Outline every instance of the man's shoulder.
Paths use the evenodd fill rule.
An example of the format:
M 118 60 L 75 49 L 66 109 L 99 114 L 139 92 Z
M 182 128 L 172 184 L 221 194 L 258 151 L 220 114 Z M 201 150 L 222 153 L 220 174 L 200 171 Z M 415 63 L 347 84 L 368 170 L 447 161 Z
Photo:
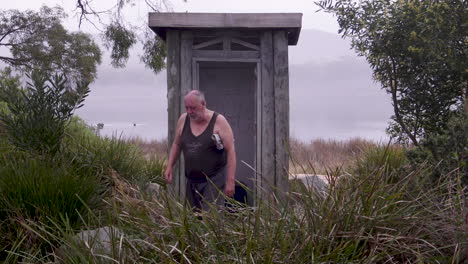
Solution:
M 221 114 L 217 112 L 216 113 L 217 115 L 216 122 L 227 122 L 227 119 Z
M 179 121 L 185 121 L 186 117 L 187 117 L 187 113 L 182 113 L 179 118 Z
M 217 116 L 215 124 L 218 126 L 227 127 L 225 126 L 230 126 L 229 122 L 228 121 L 225 117 L 225 116 L 219 113 L 218 112 L 218 116 Z
M 181 128 L 185 122 L 187 115 L 188 114 L 184 113 L 179 117 L 177 124 L 178 127 Z

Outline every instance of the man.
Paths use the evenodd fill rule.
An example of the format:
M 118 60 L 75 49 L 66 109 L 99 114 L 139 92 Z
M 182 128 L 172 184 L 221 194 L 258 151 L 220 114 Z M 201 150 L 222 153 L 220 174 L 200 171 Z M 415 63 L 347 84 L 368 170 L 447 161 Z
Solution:
M 236 155 L 234 145 L 234 139 L 231 127 L 224 116 L 206 108 L 206 103 L 204 95 L 201 91 L 195 90 L 188 92 L 184 99 L 186 109 L 186 113 L 182 114 L 178 121 L 174 141 L 171 147 L 167 167 L 164 173 L 164 176 L 169 185 L 172 181 L 173 176 L 172 169 L 179 156 L 181 149 L 184 155 L 185 165 L 185 175 L 187 180 L 186 199 L 192 207 L 206 211 L 210 209 L 210 205 L 206 202 L 218 204 L 220 206 L 224 205 L 224 198 L 220 195 L 219 190 L 223 190 L 225 195 L 229 197 L 233 197 L 235 190 Z M 222 145 L 217 145 L 212 135 L 219 135 Z

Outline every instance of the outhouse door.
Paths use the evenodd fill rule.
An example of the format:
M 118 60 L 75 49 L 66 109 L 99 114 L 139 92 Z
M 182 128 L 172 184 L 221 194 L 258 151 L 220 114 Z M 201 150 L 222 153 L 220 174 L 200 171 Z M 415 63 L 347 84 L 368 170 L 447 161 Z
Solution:
M 255 173 L 256 143 L 256 94 L 258 81 L 256 75 L 256 71 L 257 63 L 247 62 L 207 61 L 197 61 L 194 68 L 195 83 L 195 87 L 205 93 L 208 108 L 217 112 L 225 116 L 232 128 L 235 140 L 235 144 L 237 159 L 236 180 L 247 187 L 248 192 L 247 201 L 253 204 L 253 198 L 252 196 L 255 192 L 256 171 Z

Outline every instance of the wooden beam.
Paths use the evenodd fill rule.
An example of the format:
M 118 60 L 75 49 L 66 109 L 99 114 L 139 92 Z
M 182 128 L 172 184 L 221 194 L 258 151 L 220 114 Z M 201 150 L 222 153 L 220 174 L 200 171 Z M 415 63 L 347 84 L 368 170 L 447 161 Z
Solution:
M 261 182 L 260 186 L 261 190 L 259 193 L 267 194 L 271 192 L 274 187 L 275 181 L 275 162 L 274 158 L 275 150 L 275 127 L 274 94 L 273 83 L 274 79 L 273 56 L 273 46 L 272 31 L 268 30 L 261 34 L 261 73 L 262 107 L 262 119 L 260 124 L 262 132 L 261 141 L 262 148 L 261 167 Z
M 302 14 L 300 13 L 188 13 L 184 12 L 180 13 L 172 13 L 154 12 L 149 14 L 149 27 L 156 27 L 183 28 L 300 28 L 302 23 L 301 24 Z
M 289 190 L 289 181 L 288 179 L 289 169 L 289 88 L 288 55 L 287 32 L 283 30 L 278 30 L 273 32 L 274 75 L 274 80 L 275 130 L 275 144 L 276 148 L 275 157 L 276 162 L 275 185 L 278 189 L 278 197 L 280 197 Z
M 179 107 L 180 105 L 179 113 L 181 114 L 185 111 L 185 107 L 184 98 L 185 94 L 192 90 L 192 57 L 193 37 L 193 33 L 190 31 L 181 31 L 180 36 L 180 88 Z M 185 201 L 186 189 L 185 165 L 184 157 L 181 153 L 180 161 L 179 186 L 179 196 L 182 201 Z
M 170 147 L 173 143 L 178 119 L 181 113 L 180 98 L 181 97 L 180 90 L 180 30 L 169 30 L 167 33 L 167 85 L 168 93 L 167 91 L 168 107 L 168 142 Z M 174 167 L 173 174 L 173 181 L 171 188 L 174 194 L 179 198 L 181 194 L 181 176 L 182 172 L 180 168 L 180 162 L 177 162 Z
M 192 59 L 192 88 L 196 90 L 199 90 L 199 64 L 197 60 L 193 58 Z
M 223 42 L 224 38 L 220 37 L 222 38 L 217 38 L 209 41 L 203 42 L 199 44 L 195 45 L 193 45 L 193 49 L 198 50 L 196 49 L 201 49 L 215 44 Z
M 224 59 L 259 59 L 261 54 L 257 51 L 243 51 L 221 50 L 217 50 L 213 51 L 209 50 L 194 50 L 193 53 L 193 57 L 196 58 L 203 58 Z
M 231 37 L 244 38 L 259 38 L 259 30 L 253 29 L 246 29 L 242 30 L 238 29 L 218 29 L 220 28 L 212 29 L 207 28 L 205 29 L 194 29 L 194 35 L 197 37 L 201 37 L 220 38 L 226 36 Z
M 232 41 L 234 43 L 236 43 L 249 48 L 254 50 L 258 50 L 260 49 L 259 46 L 255 45 L 239 39 L 233 38 Z
M 185 112 L 183 97 L 186 93 L 193 89 L 192 86 L 192 71 L 193 39 L 193 32 L 189 31 L 182 31 L 181 38 L 181 65 L 180 63 L 181 71 L 181 112 Z
M 302 13 L 165 13 L 155 12 L 149 14 L 149 27 L 158 34 L 161 38 L 165 39 L 166 31 L 171 28 L 174 29 L 259 29 L 265 30 L 274 29 L 283 29 L 288 30 L 289 35 L 290 45 L 296 45 L 302 23 Z
M 227 36 L 224 36 L 223 39 L 223 50 L 226 51 L 230 51 L 231 49 L 231 38 Z
M 255 91 L 256 105 L 256 113 L 255 124 L 256 136 L 255 140 L 256 144 L 255 167 L 255 184 L 256 188 L 252 191 L 255 193 L 254 200 L 254 205 L 257 206 L 258 204 L 258 200 L 261 196 L 261 181 L 262 173 L 261 175 L 262 165 L 262 141 L 261 143 L 262 137 L 262 128 L 261 124 L 262 120 L 262 109 L 263 105 L 262 100 L 262 88 L 261 73 L 262 63 L 259 59 L 256 64 L 255 73 L 257 80 L 257 86 Z

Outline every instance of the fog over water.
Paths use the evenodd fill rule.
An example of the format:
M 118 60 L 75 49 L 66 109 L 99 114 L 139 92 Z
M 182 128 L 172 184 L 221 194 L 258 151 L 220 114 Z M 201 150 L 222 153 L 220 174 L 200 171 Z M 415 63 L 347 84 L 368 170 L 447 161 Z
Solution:
M 349 49 L 349 42 L 336 34 L 310 29 L 303 29 L 297 46 L 291 46 L 289 50 L 290 94 L 290 135 L 305 141 L 321 138 L 330 139 L 346 139 L 356 137 L 361 137 L 377 141 L 386 141 L 385 129 L 392 112 L 390 97 L 371 79 L 371 71 L 365 60 Z M 98 71 L 98 78 L 91 86 L 92 92 L 85 102 L 85 106 L 76 113 L 90 124 L 104 123 L 103 135 L 122 135 L 126 137 L 137 136 L 148 140 L 165 138 L 167 134 L 167 95 L 166 72 L 164 71 L 156 75 L 144 67 L 137 56 L 132 56 L 125 69 L 114 69 L 109 65 L 108 54 L 104 54 L 104 61 Z M 133 49 L 133 55 L 138 55 L 139 50 Z
M 380 141 L 386 141 L 385 129 L 392 113 L 390 98 L 372 79 L 369 67 L 363 58 L 359 58 L 350 48 L 349 41 L 342 39 L 336 32 L 338 28 L 336 18 L 323 12 L 316 12 L 318 8 L 311 1 L 303 0 L 280 1 L 260 0 L 217 1 L 211 0 L 183 1 L 175 0 L 170 2 L 175 12 L 303 12 L 302 29 L 297 46 L 289 46 L 290 98 L 290 135 L 305 141 L 319 138 L 344 139 L 359 137 Z M 115 69 L 110 66 L 108 53 L 103 53 L 103 62 L 98 69 L 98 78 L 91 86 L 92 91 L 85 102 L 85 106 L 76 113 L 91 125 L 104 123 L 103 135 L 122 134 L 127 137 L 137 136 L 146 139 L 159 139 L 167 137 L 167 87 L 165 70 L 156 75 L 139 61 L 138 55 L 142 52 L 141 46 L 132 50 L 131 58 L 124 69 Z M 27 0 L 5 1 L 0 8 L 37 9 L 43 4 L 51 6 L 58 4 L 63 6 L 70 15 L 64 22 L 69 30 L 78 30 L 75 1 L 55 0 L 32 1 Z M 137 13 L 126 13 L 127 18 L 146 27 L 148 8 L 144 1 L 137 1 L 133 9 Z M 83 31 L 97 35 L 96 29 L 90 24 L 84 23 Z M 109 7 L 108 1 L 93 1 L 98 10 Z M 8 54 L 5 48 L 0 49 L 0 54 Z

